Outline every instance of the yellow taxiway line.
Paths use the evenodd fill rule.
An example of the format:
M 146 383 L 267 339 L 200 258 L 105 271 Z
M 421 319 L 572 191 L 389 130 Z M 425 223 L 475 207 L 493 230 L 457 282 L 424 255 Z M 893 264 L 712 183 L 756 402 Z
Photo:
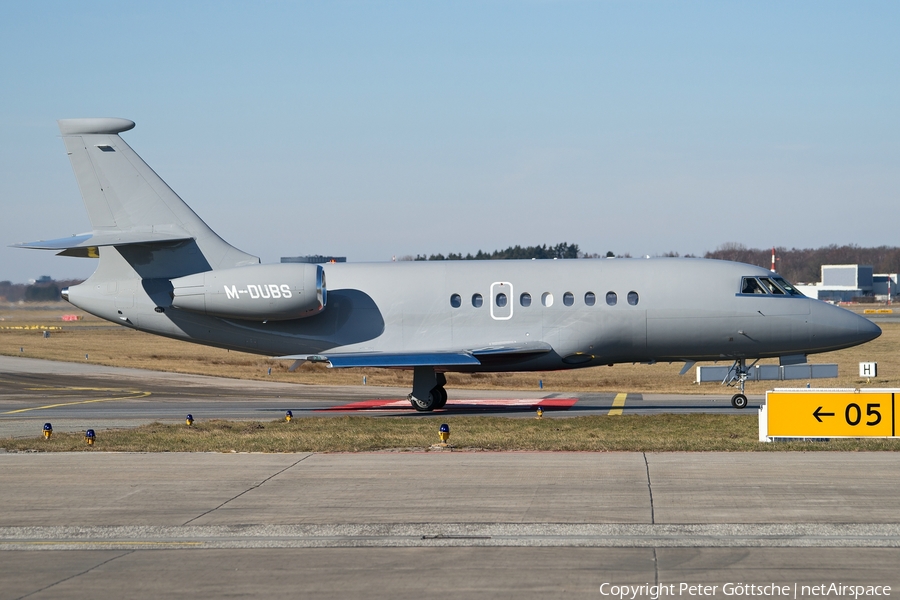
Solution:
M 625 393 L 618 393 L 615 398 L 612 405 L 612 409 L 609 411 L 608 415 L 622 415 L 625 402 L 627 394 Z
M 68 402 L 54 404 L 13 410 L 0 413 L 5 415 L 75 405 L 120 400 L 125 400 L 142 398 L 150 396 L 152 392 L 133 390 L 123 390 L 130 395 Z M 30 388 L 34 390 L 51 390 L 58 391 L 62 390 L 77 391 L 124 391 L 107 388 L 88 388 L 73 387 L 69 388 Z

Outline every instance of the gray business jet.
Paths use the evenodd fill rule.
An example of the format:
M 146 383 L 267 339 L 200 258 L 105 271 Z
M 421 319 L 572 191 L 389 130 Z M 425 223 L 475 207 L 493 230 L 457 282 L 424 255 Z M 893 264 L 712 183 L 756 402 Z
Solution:
M 228 244 L 211 230 L 117 134 L 135 127 L 129 119 L 60 119 L 59 126 L 90 220 L 92 232 L 61 239 L 21 244 L 17 247 L 57 250 L 60 255 L 99 258 L 98 268 L 86 282 L 63 290 L 64 299 L 93 315 L 142 331 L 186 341 L 283 358 L 327 363 L 330 367 L 381 367 L 413 369 L 414 381 L 409 400 L 417 411 L 432 411 L 447 402 L 444 372 L 525 371 L 566 369 L 631 362 L 684 361 L 685 371 L 697 361 L 733 361 L 733 379 L 741 386 L 731 403 L 741 409 L 748 403 L 742 386 L 755 359 L 779 357 L 783 364 L 805 363 L 806 355 L 855 346 L 878 337 L 882 331 L 873 323 L 844 309 L 805 297 L 775 272 L 747 264 L 701 259 L 630 259 L 302 264 L 259 264 L 261 260 Z

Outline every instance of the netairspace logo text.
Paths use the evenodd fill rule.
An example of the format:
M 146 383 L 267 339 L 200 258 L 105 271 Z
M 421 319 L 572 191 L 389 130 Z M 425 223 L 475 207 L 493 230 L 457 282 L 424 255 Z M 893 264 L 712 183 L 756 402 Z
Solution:
M 698 597 L 719 595 L 741 597 L 789 598 L 795 600 L 802 598 L 831 597 L 851 597 L 855 599 L 873 597 L 887 597 L 891 595 L 891 586 L 877 585 L 849 585 L 841 583 L 824 583 L 816 585 L 784 584 L 769 583 L 765 584 L 727 583 L 714 585 L 681 583 L 665 584 L 619 585 L 606 582 L 600 585 L 600 595 L 631 600 L 646 598 L 653 600 L 671 597 Z

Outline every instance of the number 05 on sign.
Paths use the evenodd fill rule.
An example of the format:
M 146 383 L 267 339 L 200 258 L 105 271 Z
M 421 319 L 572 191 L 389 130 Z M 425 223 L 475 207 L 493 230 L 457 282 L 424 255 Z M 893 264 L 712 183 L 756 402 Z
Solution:
M 812 389 L 777 389 L 767 392 L 766 403 L 760 410 L 760 441 L 769 441 L 773 438 L 792 437 L 896 437 L 895 403 L 900 397 L 900 390 L 888 389 L 857 390 L 851 389 L 818 390 Z

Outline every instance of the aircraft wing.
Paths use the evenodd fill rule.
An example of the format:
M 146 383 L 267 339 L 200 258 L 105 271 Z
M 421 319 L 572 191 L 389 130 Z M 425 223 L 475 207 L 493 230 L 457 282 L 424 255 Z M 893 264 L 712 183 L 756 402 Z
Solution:
M 549 344 L 539 342 L 535 343 L 507 344 L 455 351 L 410 353 L 369 352 L 343 353 L 339 352 L 314 355 L 296 355 L 280 356 L 275 358 L 299 361 L 323 362 L 334 368 L 360 367 L 397 368 L 408 368 L 422 366 L 443 367 L 483 365 L 485 361 L 496 363 L 507 357 L 512 360 L 520 360 L 527 355 L 547 353 L 553 349 Z

